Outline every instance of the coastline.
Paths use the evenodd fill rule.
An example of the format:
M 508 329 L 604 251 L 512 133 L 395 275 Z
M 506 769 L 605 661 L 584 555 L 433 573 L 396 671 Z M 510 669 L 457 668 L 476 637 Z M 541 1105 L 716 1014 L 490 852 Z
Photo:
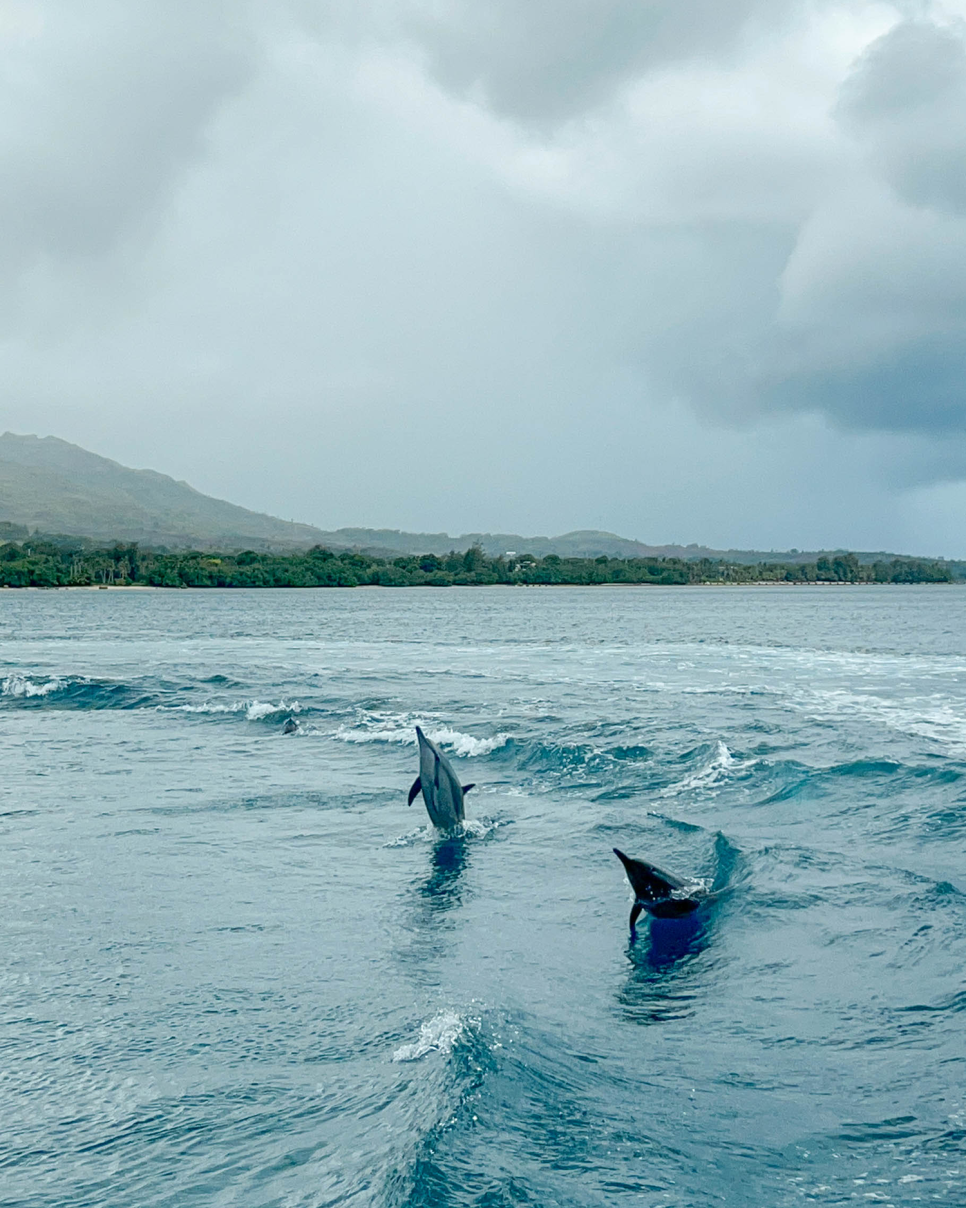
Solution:
M 686 583 L 623 582 L 615 581 L 596 583 L 465 583 L 443 584 L 390 584 L 371 583 L 332 585 L 215 585 L 207 586 L 187 585 L 167 586 L 147 584 L 81 584 L 16 586 L 8 584 L 0 585 L 0 591 L 29 592 L 46 592 L 57 591 L 98 593 L 107 591 L 129 594 L 144 592 L 179 592 L 184 591 L 200 593 L 255 591 L 304 591 L 337 590 L 370 591 L 492 589 L 514 590 L 531 588 L 544 589 L 566 588 L 592 591 L 604 588 L 647 589 L 659 588 L 680 590 L 718 588 L 732 589 L 765 588 L 814 588 L 959 587 L 966 586 L 962 581 L 912 583 L 864 581 L 793 581 L 783 580 L 717 581 L 706 580 Z

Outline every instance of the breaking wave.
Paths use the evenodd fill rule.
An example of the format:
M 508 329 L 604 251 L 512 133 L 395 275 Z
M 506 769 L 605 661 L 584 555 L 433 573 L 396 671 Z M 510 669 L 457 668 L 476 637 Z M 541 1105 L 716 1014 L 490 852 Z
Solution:
M 55 677 L 42 683 L 38 683 L 26 676 L 14 674 L 6 677 L 0 686 L 0 694 L 14 698 L 25 698 L 44 697 L 62 689 L 63 681 Z
M 485 756 L 506 745 L 510 739 L 510 734 L 502 732 L 488 738 L 478 738 L 447 726 L 436 725 L 419 715 L 374 713 L 366 715 L 355 724 L 340 726 L 335 736 L 345 743 L 384 743 L 417 746 L 415 727 L 418 723 L 430 739 L 441 747 L 460 757 L 474 757 Z
M 757 761 L 753 759 L 743 761 L 736 759 L 723 741 L 717 740 L 707 756 L 697 767 L 680 780 L 662 789 L 660 795 L 664 797 L 676 796 L 684 792 L 714 788 L 735 774 L 748 770 L 754 766 Z
M 0 684 L 0 700 L 8 706 L 26 708 L 53 707 L 63 709 L 131 709 L 143 707 L 157 698 L 138 686 L 110 680 L 100 680 L 85 676 L 61 676 L 35 677 L 28 674 L 12 673 L 4 678 Z

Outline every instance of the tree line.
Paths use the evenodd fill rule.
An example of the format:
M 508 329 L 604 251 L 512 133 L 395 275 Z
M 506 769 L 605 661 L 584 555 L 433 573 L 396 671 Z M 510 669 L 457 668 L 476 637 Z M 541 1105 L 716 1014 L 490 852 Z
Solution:
M 539 558 L 529 554 L 488 557 L 479 546 L 442 556 L 430 554 L 383 558 L 355 551 L 333 551 L 318 545 L 305 552 L 281 553 L 252 552 L 154 551 L 130 543 L 96 548 L 66 542 L 28 539 L 0 544 L 0 587 L 120 586 L 131 585 L 166 587 L 347 587 L 374 585 L 389 587 L 472 585 L 596 585 L 600 584 L 671 585 L 731 583 L 946 583 L 958 578 L 943 561 L 905 558 L 861 564 L 854 553 L 843 552 L 820 557 L 813 563 L 765 562 L 746 564 L 711 559 L 687 560 L 676 558 L 566 558 L 551 554 Z

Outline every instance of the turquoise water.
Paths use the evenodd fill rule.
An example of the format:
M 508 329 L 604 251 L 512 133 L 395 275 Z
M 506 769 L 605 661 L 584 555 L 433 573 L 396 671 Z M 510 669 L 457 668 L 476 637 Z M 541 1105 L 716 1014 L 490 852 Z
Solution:
M 792 589 L 416 589 L 408 591 L 6 592 L 0 596 L 0 1022 L 0 1205 L 51 1206 L 632 1205 L 966 1204 L 966 590 L 948 587 Z M 647 924 L 628 942 L 629 893 L 613 846 L 722 891 L 695 918 Z M 415 722 L 439 742 L 472 790 L 465 836 L 441 841 L 405 797 L 416 773 Z

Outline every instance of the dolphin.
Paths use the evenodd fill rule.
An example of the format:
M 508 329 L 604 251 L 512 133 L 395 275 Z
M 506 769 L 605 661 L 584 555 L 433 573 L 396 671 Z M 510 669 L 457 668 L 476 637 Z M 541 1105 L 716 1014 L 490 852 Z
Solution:
M 464 819 L 463 795 L 475 785 L 462 786 L 449 760 L 423 732 L 420 727 L 416 726 L 420 760 L 420 772 L 409 791 L 408 800 L 410 806 L 421 790 L 431 822 L 440 830 L 454 830 Z
M 291 716 L 285 721 L 281 732 L 286 735 L 297 732 L 299 728 L 298 722 Z
M 614 852 L 621 861 L 635 895 L 635 900 L 630 913 L 630 930 L 632 939 L 636 936 L 635 924 L 643 909 L 657 918 L 673 918 L 689 914 L 699 907 L 700 900 L 687 894 L 684 881 L 645 862 L 630 858 L 614 847 Z

